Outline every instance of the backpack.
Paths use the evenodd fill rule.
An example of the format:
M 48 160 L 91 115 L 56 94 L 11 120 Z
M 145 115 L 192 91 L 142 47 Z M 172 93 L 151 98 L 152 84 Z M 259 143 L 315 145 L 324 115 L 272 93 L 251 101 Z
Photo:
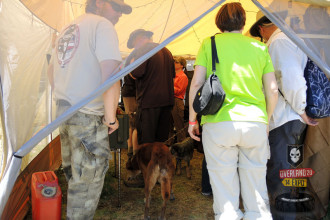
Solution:
M 307 115 L 312 118 L 324 118 L 330 116 L 330 82 L 323 71 L 310 59 L 308 59 L 304 72 L 304 76 L 306 81 L 307 87 L 307 105 L 305 109 Z

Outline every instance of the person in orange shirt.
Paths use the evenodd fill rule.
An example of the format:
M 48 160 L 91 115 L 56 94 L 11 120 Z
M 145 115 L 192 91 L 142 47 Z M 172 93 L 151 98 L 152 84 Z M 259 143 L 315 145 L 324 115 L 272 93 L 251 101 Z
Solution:
M 185 96 L 186 91 L 188 84 L 188 78 L 184 72 L 184 70 L 186 66 L 186 60 L 182 57 L 177 57 L 173 60 L 175 60 L 175 67 L 176 75 L 174 81 L 174 91 L 175 103 L 172 112 L 173 123 L 175 128 L 176 128 L 177 134 L 177 142 L 179 142 L 183 141 L 186 137 L 186 129 L 182 129 L 184 128 L 184 104 L 183 100 Z

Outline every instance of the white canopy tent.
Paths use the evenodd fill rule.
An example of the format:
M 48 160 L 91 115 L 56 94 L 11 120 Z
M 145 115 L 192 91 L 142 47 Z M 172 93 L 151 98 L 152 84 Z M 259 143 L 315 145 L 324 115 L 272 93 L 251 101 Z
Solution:
M 64 121 L 89 102 L 100 95 L 116 81 L 122 78 L 149 57 L 166 45 L 174 55 L 184 55 L 195 56 L 202 41 L 207 37 L 219 32 L 214 23 L 215 15 L 222 3 L 233 1 L 199 0 L 128 0 L 124 1 L 133 7 L 133 12 L 129 15 L 123 15 L 116 26 L 122 56 L 126 57 L 131 51 L 125 46 L 129 35 L 134 29 L 142 28 L 154 32 L 154 41 L 161 44 L 147 53 L 130 65 L 124 68 L 114 77 L 109 79 L 98 89 L 52 121 L 51 112 L 51 95 L 46 73 L 47 65 L 47 55 L 52 51 L 52 37 L 55 31 L 59 31 L 73 19 L 84 13 L 84 0 L 0 0 L 0 24 L 2 28 L 0 35 L 0 56 L 1 120 L 2 130 L 0 134 L 2 145 L 1 144 L 0 206 L 1 214 L 17 177 L 19 173 L 26 165 L 49 141 L 46 137 L 50 134 Z M 313 60 L 330 76 L 330 29 L 329 24 L 330 0 L 321 0 L 240 0 L 247 13 L 247 22 L 243 33 L 247 33 L 250 27 L 255 21 L 256 14 L 259 8 L 280 28 Z M 277 12 L 288 10 L 288 16 L 284 18 L 279 17 Z M 33 148 L 43 140 L 40 150 Z M 33 150 L 33 154 L 28 154 Z

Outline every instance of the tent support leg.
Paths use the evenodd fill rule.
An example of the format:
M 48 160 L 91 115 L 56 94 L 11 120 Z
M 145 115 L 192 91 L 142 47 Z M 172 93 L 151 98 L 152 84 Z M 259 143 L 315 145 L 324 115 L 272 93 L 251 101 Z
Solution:
M 113 151 L 114 157 L 114 172 L 113 177 L 116 177 L 116 169 L 117 171 L 116 166 L 117 166 L 116 163 L 117 163 L 116 160 L 116 150 Z
M 121 150 L 119 147 L 118 152 L 118 207 L 121 207 L 121 189 L 120 185 L 121 181 Z

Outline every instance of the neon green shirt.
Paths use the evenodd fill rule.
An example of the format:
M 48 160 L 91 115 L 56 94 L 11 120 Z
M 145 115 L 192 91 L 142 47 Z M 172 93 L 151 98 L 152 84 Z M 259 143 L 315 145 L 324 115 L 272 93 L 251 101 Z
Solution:
M 248 121 L 268 123 L 268 118 L 266 110 L 266 104 L 263 92 L 262 75 L 274 71 L 271 59 L 266 45 L 258 41 L 238 33 L 224 33 L 216 35 L 215 40 L 220 64 L 216 64 L 216 74 L 219 78 L 225 92 L 226 97 L 222 107 L 216 114 L 212 115 L 203 116 L 201 124 L 208 123 L 214 123 L 224 121 Z M 206 66 L 208 78 L 212 73 L 211 39 L 207 38 L 203 42 L 200 48 L 194 65 Z

